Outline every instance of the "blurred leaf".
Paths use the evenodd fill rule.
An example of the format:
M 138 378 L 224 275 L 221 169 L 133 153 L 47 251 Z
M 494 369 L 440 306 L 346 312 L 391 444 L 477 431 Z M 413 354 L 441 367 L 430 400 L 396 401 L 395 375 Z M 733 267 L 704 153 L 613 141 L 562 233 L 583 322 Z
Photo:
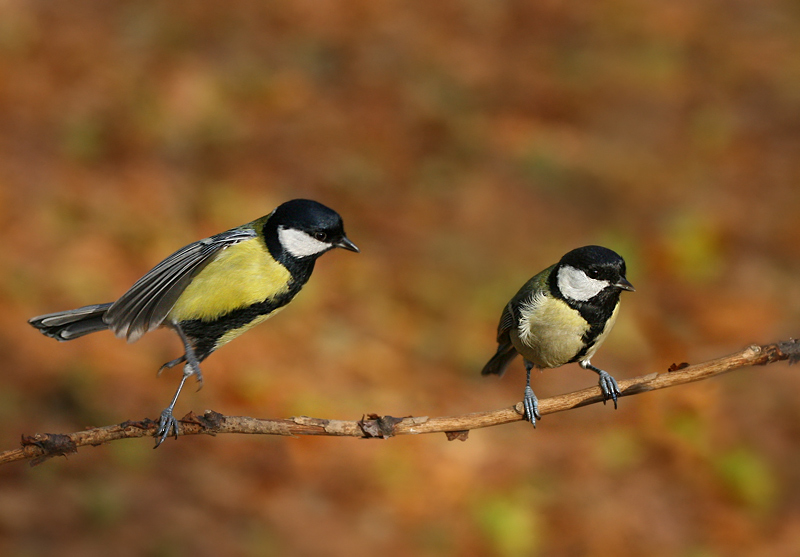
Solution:
M 579 181 L 577 170 L 571 167 L 559 156 L 547 147 L 537 146 L 521 157 L 518 162 L 521 173 L 531 184 L 539 188 L 558 193 L 565 194 Z
M 127 506 L 126 501 L 114 483 L 104 478 L 97 478 L 83 483 L 81 491 L 82 506 L 88 522 L 92 525 L 100 528 L 109 526 L 119 521 L 124 517 Z
M 777 493 L 777 482 L 765 458 L 755 450 L 747 447 L 739 447 L 719 456 L 715 462 L 715 468 L 725 484 L 735 497 L 748 506 L 756 510 L 762 511 L 767 510 L 774 505 Z
M 243 526 L 244 530 L 245 546 L 244 554 L 250 557 L 266 557 L 276 555 L 280 555 L 284 553 L 280 549 L 279 539 L 271 529 L 269 524 L 265 524 L 261 522 L 252 521 Z
M 690 208 L 675 214 L 666 222 L 664 232 L 666 244 L 670 254 L 672 269 L 680 276 L 687 280 L 700 283 L 709 282 L 717 278 L 722 269 L 723 262 L 719 234 L 709 215 Z
M 23 393 L 16 387 L 12 383 L 0 382 L 0 421 L 4 422 L 10 419 L 18 413 L 23 401 Z
M 735 130 L 731 115 L 726 109 L 715 104 L 702 107 L 696 111 L 692 118 L 691 125 L 691 138 L 696 147 L 712 154 L 720 152 L 729 145 L 734 136 Z
M 416 534 L 423 553 L 436 556 L 448 555 L 452 553 L 453 541 L 453 537 L 450 531 L 445 525 L 440 523 L 436 524 L 425 524 L 423 528 Z
M 495 495 L 479 501 L 474 511 L 479 526 L 497 554 L 504 557 L 523 555 L 535 555 L 538 551 L 540 538 L 538 517 L 531 503 L 525 496 L 525 489 L 521 492 L 508 495 Z
M 706 454 L 709 450 L 708 433 L 709 435 L 708 426 L 696 413 L 685 412 L 681 412 L 669 418 L 666 424 L 669 430 L 683 439 L 702 454 Z
M 67 120 L 62 131 L 62 147 L 68 157 L 80 162 L 94 162 L 101 158 L 105 152 L 106 142 L 106 133 L 105 124 L 99 116 L 94 114 L 90 114 L 80 117 L 72 117 Z
M 599 460 L 605 469 L 612 471 L 623 471 L 631 468 L 637 465 L 641 461 L 643 454 L 642 447 L 638 439 L 633 431 L 622 429 L 613 429 L 605 432 L 597 441 L 597 452 Z
M 183 557 L 189 554 L 188 550 L 184 548 L 185 544 L 173 536 L 168 537 L 163 535 L 152 540 L 150 549 L 145 553 L 146 557 Z
M 384 173 L 377 161 L 368 156 L 354 153 L 338 158 L 330 171 L 332 181 L 338 190 L 353 193 L 357 195 L 378 191 L 385 181 Z

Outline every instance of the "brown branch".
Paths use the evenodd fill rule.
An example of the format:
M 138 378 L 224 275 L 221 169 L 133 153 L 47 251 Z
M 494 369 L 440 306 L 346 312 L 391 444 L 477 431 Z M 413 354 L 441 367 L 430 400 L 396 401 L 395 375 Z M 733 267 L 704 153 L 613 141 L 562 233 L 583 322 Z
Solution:
M 258 419 L 249 417 L 227 416 L 211 411 L 199 416 L 191 412 L 180 420 L 180 435 L 231 433 L 276 435 L 312 435 L 345 436 L 363 438 L 386 438 L 399 435 L 444 432 L 451 439 L 466 439 L 469 430 L 506 424 L 523 419 L 522 402 L 514 406 L 501 409 L 449 417 L 414 417 L 396 418 L 389 416 L 368 415 L 357 421 L 332 420 L 304 417 L 285 419 Z M 800 360 L 800 341 L 791 340 L 762 346 L 753 345 L 735 354 L 694 365 L 673 364 L 667 373 L 656 373 L 618 382 L 622 396 L 628 396 L 701 380 L 743 367 L 768 364 L 784 360 L 794 363 Z M 65 455 L 77 452 L 78 447 L 89 445 L 95 446 L 120 439 L 154 436 L 157 424 L 149 419 L 139 422 L 127 421 L 120 424 L 90 429 L 69 434 L 36 434 L 32 436 L 22 436 L 21 448 L 0 452 L 0 464 L 21 460 L 30 460 L 32 465 L 38 464 L 54 456 Z M 539 401 L 539 410 L 542 415 L 563 411 L 603 401 L 599 387 L 593 387 Z

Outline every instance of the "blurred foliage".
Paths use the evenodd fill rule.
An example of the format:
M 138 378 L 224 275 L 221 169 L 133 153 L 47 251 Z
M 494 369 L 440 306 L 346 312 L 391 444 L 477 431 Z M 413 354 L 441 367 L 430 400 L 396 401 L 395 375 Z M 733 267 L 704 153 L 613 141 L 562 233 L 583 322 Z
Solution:
M 758 511 L 765 511 L 774 504 L 776 493 L 775 481 L 768 465 L 758 453 L 747 447 L 734 449 L 720 456 L 716 464 L 719 473 L 726 485 L 737 498 L 747 505 Z
M 155 332 L 131 347 L 104 333 L 61 345 L 39 335 L 24 322 L 33 315 L 115 299 L 149 268 L 182 245 L 261 216 L 291 197 L 312 197 L 338 209 L 362 254 L 334 253 L 320 261 L 310 283 L 287 310 L 205 361 L 205 389 L 185 392 L 176 409 L 271 417 L 297 414 L 354 420 L 369 412 L 393 415 L 450 415 L 509 406 L 520 398 L 524 381 L 518 361 L 502 380 L 477 373 L 491 354 L 500 310 L 525 280 L 576 246 L 599 242 L 623 254 L 637 293 L 625 295 L 618 325 L 594 361 L 621 379 L 797 335 L 800 321 L 800 20 L 796 4 L 782 0 L 563 3 L 522 1 L 397 3 L 350 0 L 74 3 L 0 2 L 0 348 L 5 356 L 0 382 L 0 442 L 13 448 L 22 433 L 59 432 L 157 415 L 173 393 L 177 372 L 154 376 L 160 364 L 178 355 L 179 343 L 170 332 Z M 370 442 L 341 439 L 194 438 L 168 442 L 155 452 L 147 440 L 119 442 L 30 469 L 22 465 L 0 468 L 0 555 L 73 555 L 232 556 L 404 556 L 553 555 L 628 556 L 795 555 L 800 544 L 800 381 L 793 368 L 779 365 L 622 400 L 618 412 L 600 405 L 546 417 L 535 431 L 524 424 L 471 432 L 466 443 L 425 436 Z M 540 398 L 596 384 L 593 374 L 569 366 L 535 375 L 534 387 Z
M 537 548 L 538 529 L 535 514 L 535 504 L 522 494 L 517 493 L 509 496 L 495 495 L 491 497 L 477 502 L 475 511 L 479 527 L 483 530 L 488 538 L 494 553 L 503 556 L 526 555 L 534 555 L 538 553 Z

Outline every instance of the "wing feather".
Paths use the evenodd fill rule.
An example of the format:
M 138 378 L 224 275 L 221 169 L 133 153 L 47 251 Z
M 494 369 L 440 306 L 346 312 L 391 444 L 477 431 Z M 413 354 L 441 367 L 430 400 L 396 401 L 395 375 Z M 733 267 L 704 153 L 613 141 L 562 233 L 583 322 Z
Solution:
M 512 303 L 509 303 L 504 309 L 498 325 L 497 340 L 500 343 L 509 341 L 508 338 L 509 331 L 516 326 L 516 319 L 514 315 Z
M 133 342 L 147 332 L 160 326 L 182 293 L 194 277 L 223 250 L 240 242 L 250 240 L 256 237 L 256 231 L 250 228 L 238 228 L 221 233 L 185 246 L 162 261 L 140 279 L 108 309 L 103 320 L 117 336 Z

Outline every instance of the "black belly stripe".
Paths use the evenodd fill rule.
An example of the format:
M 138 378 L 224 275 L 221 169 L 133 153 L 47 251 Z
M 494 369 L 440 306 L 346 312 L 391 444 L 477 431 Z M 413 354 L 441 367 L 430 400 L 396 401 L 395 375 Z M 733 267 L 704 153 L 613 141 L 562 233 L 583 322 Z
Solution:
M 184 333 L 192 342 L 198 361 L 202 361 L 214 351 L 220 338 L 230 331 L 242 328 L 257 318 L 271 313 L 289 303 L 301 289 L 310 276 L 313 265 L 313 261 L 298 269 L 289 269 L 295 272 L 286 292 L 273 298 L 256 303 L 249 306 L 236 309 L 218 317 L 212 321 L 197 319 L 181 321 L 180 325 Z
M 285 294 L 273 299 L 267 300 L 242 308 L 237 309 L 221 316 L 212 321 L 205 321 L 198 319 L 182 321 L 179 325 L 193 344 L 197 358 L 201 361 L 208 357 L 214 350 L 219 339 L 228 332 L 245 326 L 257 318 L 271 313 L 277 309 L 289 303 L 299 290 L 299 288 L 291 290 Z
M 598 295 L 599 300 L 592 304 L 586 303 L 578 302 L 576 308 L 584 319 L 589 323 L 590 327 L 582 336 L 583 348 L 568 362 L 571 363 L 581 361 L 592 348 L 605 329 L 607 323 L 613 313 L 619 302 L 620 292 L 614 289 L 609 292 L 605 291 Z

